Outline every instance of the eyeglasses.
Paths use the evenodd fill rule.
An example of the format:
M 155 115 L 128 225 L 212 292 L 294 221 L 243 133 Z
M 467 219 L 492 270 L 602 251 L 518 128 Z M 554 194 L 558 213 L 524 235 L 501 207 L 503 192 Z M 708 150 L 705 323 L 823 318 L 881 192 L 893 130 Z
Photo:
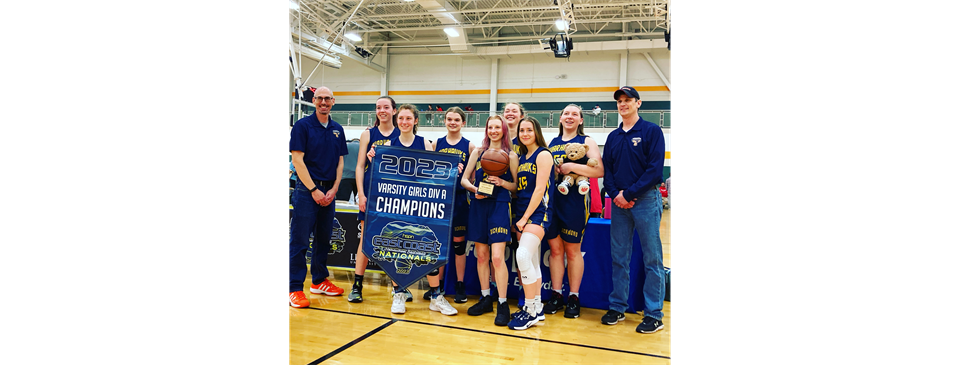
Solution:
M 314 100 L 321 101 L 327 103 L 334 101 L 334 98 L 332 97 L 322 97 L 316 96 L 318 97 L 314 97 Z

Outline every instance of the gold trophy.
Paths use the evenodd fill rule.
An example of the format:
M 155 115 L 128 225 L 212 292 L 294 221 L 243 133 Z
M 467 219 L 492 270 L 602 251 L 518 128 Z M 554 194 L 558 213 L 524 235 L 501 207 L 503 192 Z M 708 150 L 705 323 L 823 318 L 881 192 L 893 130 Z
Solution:
M 477 185 L 477 194 L 483 195 L 488 197 L 493 195 L 493 193 L 495 186 L 491 183 L 485 178 Z

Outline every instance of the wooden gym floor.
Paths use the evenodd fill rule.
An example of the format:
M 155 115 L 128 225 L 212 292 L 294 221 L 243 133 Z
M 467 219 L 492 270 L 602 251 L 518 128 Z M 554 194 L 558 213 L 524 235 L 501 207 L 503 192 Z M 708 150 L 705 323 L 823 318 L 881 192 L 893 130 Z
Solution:
M 309 294 L 309 276 L 305 283 L 304 290 L 312 306 L 303 310 L 290 307 L 290 364 L 562 364 L 670 364 L 671 302 L 664 302 L 664 329 L 654 334 L 640 334 L 634 330 L 643 317 L 635 313 L 627 313 L 625 321 L 613 326 L 601 324 L 600 319 L 607 309 L 582 308 L 580 317 L 576 319 L 563 318 L 562 311 L 546 316 L 547 320 L 523 332 L 493 325 L 496 311 L 479 316 L 468 316 L 465 311 L 479 300 L 477 296 L 470 296 L 467 303 L 454 303 L 452 293 L 446 299 L 460 312 L 452 317 L 428 310 L 429 301 L 421 299 L 427 286 L 424 278 L 418 287 L 411 287 L 414 302 L 406 302 L 406 314 L 391 314 L 390 307 L 392 302 L 390 281 L 386 275 L 369 272 L 364 279 L 363 303 L 350 303 L 345 300 L 353 281 L 353 271 L 332 270 L 332 282 L 346 290 L 342 297 Z M 665 266 L 670 267 L 670 210 L 664 210 L 661 231 Z M 510 298 L 511 311 L 517 311 L 517 301 Z

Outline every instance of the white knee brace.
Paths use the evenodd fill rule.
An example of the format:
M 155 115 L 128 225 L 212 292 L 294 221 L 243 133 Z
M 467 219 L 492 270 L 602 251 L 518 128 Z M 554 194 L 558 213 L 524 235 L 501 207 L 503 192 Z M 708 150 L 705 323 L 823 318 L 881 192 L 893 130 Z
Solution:
M 540 241 L 537 236 L 528 232 L 524 232 L 519 239 L 519 246 L 516 259 L 517 265 L 522 284 L 531 284 L 541 278 L 539 270 L 536 270 L 539 265 L 539 255 L 534 255 L 539 245 Z

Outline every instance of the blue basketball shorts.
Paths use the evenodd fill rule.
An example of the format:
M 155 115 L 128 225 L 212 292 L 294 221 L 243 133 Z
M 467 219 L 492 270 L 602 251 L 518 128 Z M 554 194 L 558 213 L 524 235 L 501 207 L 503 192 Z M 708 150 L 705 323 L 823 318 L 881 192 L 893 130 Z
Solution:
M 527 220 L 526 224 L 534 224 L 543 227 L 545 231 L 548 229 L 551 224 L 552 209 L 547 209 L 544 204 L 541 203 Z M 528 203 L 520 202 L 515 210 L 515 216 L 512 223 L 515 225 L 518 220 L 524 215 Z
M 452 237 L 464 237 L 467 233 L 467 227 L 469 219 L 469 205 L 467 201 L 467 195 L 465 191 L 462 193 L 458 192 L 455 196 L 453 214 L 453 230 Z
M 578 210 L 572 209 L 554 209 L 551 217 L 552 221 L 548 229 L 546 229 L 544 238 L 549 240 L 560 236 L 563 241 L 570 243 L 582 243 L 583 237 L 588 219 L 588 213 L 587 209 L 582 209 Z
M 510 202 L 500 202 L 489 199 L 473 199 L 470 205 L 466 239 L 472 241 L 479 243 L 488 244 L 499 242 L 506 242 L 510 241 Z

